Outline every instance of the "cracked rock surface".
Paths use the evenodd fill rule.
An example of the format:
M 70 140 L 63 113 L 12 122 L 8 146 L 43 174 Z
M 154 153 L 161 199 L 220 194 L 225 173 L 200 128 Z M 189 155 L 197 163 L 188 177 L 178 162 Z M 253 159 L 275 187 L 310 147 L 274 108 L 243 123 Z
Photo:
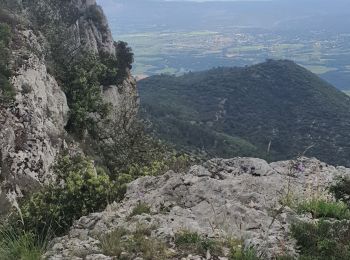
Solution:
M 336 176 L 350 175 L 350 169 L 330 166 L 315 159 L 302 158 L 298 161 L 283 161 L 269 164 L 263 160 L 252 158 L 235 158 L 233 159 L 213 159 L 201 165 L 194 166 L 187 172 L 181 173 L 169 172 L 161 176 L 140 178 L 129 185 L 125 199 L 122 203 L 110 205 L 104 212 L 96 213 L 86 216 L 75 222 L 68 235 L 54 240 L 53 246 L 46 255 L 48 259 L 117 259 L 112 256 L 105 256 L 100 246 L 100 237 L 120 227 L 133 231 L 140 225 L 154 227 L 152 236 L 166 242 L 170 249 L 177 251 L 174 245 L 174 237 L 177 232 L 185 230 L 196 232 L 209 238 L 230 237 L 243 240 L 245 248 L 253 247 L 263 259 L 270 259 L 281 254 L 296 255 L 295 241 L 288 236 L 289 227 L 292 222 L 300 217 L 294 211 L 287 207 L 281 207 L 280 201 L 289 191 L 295 198 L 308 196 L 315 192 L 323 192 L 334 180 Z M 129 217 L 130 213 L 140 202 L 148 204 L 151 208 L 151 213 Z M 197 256 L 189 255 L 186 259 L 213 259 L 209 256 Z M 225 255 L 220 259 L 227 259 Z

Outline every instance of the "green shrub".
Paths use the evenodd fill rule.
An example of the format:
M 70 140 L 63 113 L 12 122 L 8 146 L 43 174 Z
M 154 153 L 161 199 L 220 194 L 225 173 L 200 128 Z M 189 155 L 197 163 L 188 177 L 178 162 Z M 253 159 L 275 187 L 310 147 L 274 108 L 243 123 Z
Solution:
M 83 51 L 74 57 L 72 62 L 67 63 L 66 59 L 60 60 L 57 59 L 53 67 L 55 73 L 62 83 L 64 91 L 67 97 L 68 104 L 70 108 L 70 117 L 67 126 L 67 130 L 79 137 L 83 136 L 84 131 L 88 130 L 90 134 L 98 132 L 96 129 L 98 122 L 102 122 L 110 112 L 110 104 L 107 104 L 103 101 L 101 93 L 101 86 L 117 85 L 123 81 L 128 76 L 127 69 L 132 66 L 128 63 L 133 61 L 131 49 L 124 42 L 118 50 L 119 54 L 115 56 L 108 53 L 102 53 L 97 55 L 87 51 Z M 130 59 L 125 62 L 124 59 Z
M 101 54 L 100 55 L 100 61 L 106 68 L 105 72 L 99 76 L 99 80 L 100 84 L 104 86 L 115 85 L 120 81 L 120 77 L 119 73 L 118 62 L 116 57 L 111 55 L 108 53 L 103 53 Z
M 135 232 L 130 232 L 122 228 L 119 228 L 104 236 L 100 239 L 101 243 L 101 247 L 105 255 L 117 257 L 117 259 L 125 259 L 129 260 L 134 259 L 139 256 L 146 260 L 162 260 L 169 259 L 167 250 L 166 245 L 162 242 L 156 239 L 151 237 L 151 229 L 140 226 L 138 226 Z M 122 251 L 128 254 L 123 256 L 121 256 Z
M 81 137 L 85 130 L 93 131 L 94 128 L 99 121 L 107 116 L 109 111 L 109 105 L 103 102 L 100 86 L 99 78 L 106 73 L 106 66 L 104 66 L 96 55 L 89 53 L 83 53 L 80 58 L 75 61 L 64 73 L 62 79 L 65 93 L 66 93 L 68 104 L 70 108 L 70 116 L 67 125 L 67 130 L 72 133 L 74 133 L 77 137 Z
M 132 218 L 134 216 L 145 214 L 149 214 L 151 213 L 151 209 L 149 205 L 145 203 L 140 202 L 137 206 L 134 207 L 131 213 L 128 217 L 128 218 Z
M 94 166 L 92 161 L 82 156 L 76 156 L 72 157 L 67 155 L 59 158 L 54 168 L 57 179 L 52 183 L 39 192 L 34 194 L 28 199 L 21 203 L 21 210 L 25 229 L 37 234 L 50 229 L 57 235 L 63 234 L 72 225 L 73 221 L 83 216 L 96 211 L 104 210 L 108 203 L 118 198 L 117 191 L 106 173 L 101 169 L 95 170 Z
M 230 252 L 229 260 L 259 260 L 259 259 L 256 254 L 255 250 L 251 249 L 245 250 L 241 248 L 240 249 L 232 250 Z
M 121 228 L 117 228 L 117 229 L 107 234 L 100 239 L 101 247 L 105 255 L 112 256 L 120 257 L 121 254 L 124 250 L 123 241 L 123 237 L 125 237 L 129 232 L 125 229 Z
M 330 192 L 334 195 L 336 199 L 341 201 L 345 203 L 350 207 L 350 178 L 348 177 L 344 177 L 337 180 L 336 184 L 330 187 Z
M 145 165 L 136 164 L 136 163 L 130 165 L 127 169 L 126 174 L 137 177 L 142 176 L 157 176 L 163 174 L 168 171 L 172 170 L 176 172 L 180 172 L 188 169 L 190 163 L 190 159 L 186 154 L 181 155 L 177 155 L 169 153 L 170 154 L 165 154 L 157 160 L 151 161 Z
M 100 8 L 93 5 L 86 10 L 86 14 L 87 18 L 92 20 L 93 21 L 94 21 L 97 26 L 102 26 L 104 24 L 103 22 L 105 18 L 103 12 Z
M 226 241 L 226 245 L 229 250 L 228 260 L 257 260 L 260 258 L 258 258 L 254 249 L 245 249 L 242 240 L 234 239 L 229 239 Z
M 4 226 L 0 228 L 0 259 L 13 260 L 19 260 L 17 259 L 26 260 L 36 260 L 41 259 L 41 257 L 46 250 L 48 243 L 48 239 L 43 237 L 39 237 L 29 232 L 20 231 L 16 228 L 9 226 Z
M 4 23 L 0 23 L 0 104 L 8 105 L 14 98 L 15 95 L 15 91 L 9 80 L 11 73 L 9 66 L 10 51 L 9 46 L 12 36 L 11 29 L 8 25 Z
M 129 47 L 127 43 L 122 41 L 119 41 L 114 43 L 115 48 L 116 52 L 117 62 L 118 60 L 119 83 L 120 83 L 126 78 L 128 74 L 128 69 L 129 71 L 132 67 L 131 63 L 132 64 L 134 60 L 134 55 L 131 48 Z
M 346 204 L 342 202 L 339 202 L 327 201 L 323 199 L 311 199 L 313 200 L 303 202 L 298 205 L 298 210 L 300 213 L 304 213 L 308 212 L 312 214 L 313 218 L 334 218 L 339 220 L 346 219 L 350 219 L 350 211 Z
M 207 255 L 206 254 L 208 250 L 212 256 L 219 256 L 223 254 L 222 249 L 223 251 L 222 242 L 217 240 L 203 237 L 198 234 L 199 233 L 192 232 L 185 230 L 175 235 L 175 244 L 179 249 L 187 254 L 187 253 L 191 253 L 203 255 Z
M 300 249 L 301 256 L 300 259 L 335 260 L 343 260 L 350 259 L 350 221 L 342 221 L 330 222 L 321 220 L 320 222 L 316 223 L 299 222 L 292 225 L 291 230 L 293 237 L 297 240 L 297 244 Z
M 100 165 L 105 165 L 112 179 L 115 180 L 121 193 L 126 190 L 126 184 L 142 176 L 154 176 L 162 174 L 170 170 L 178 172 L 186 170 L 196 160 L 185 154 L 176 153 L 159 141 L 152 138 L 146 131 L 144 122 L 137 120 L 130 120 L 127 112 L 121 111 L 120 119 L 116 122 L 108 122 L 107 126 L 103 124 L 96 130 L 96 138 L 89 140 L 90 144 L 85 150 L 93 156 Z

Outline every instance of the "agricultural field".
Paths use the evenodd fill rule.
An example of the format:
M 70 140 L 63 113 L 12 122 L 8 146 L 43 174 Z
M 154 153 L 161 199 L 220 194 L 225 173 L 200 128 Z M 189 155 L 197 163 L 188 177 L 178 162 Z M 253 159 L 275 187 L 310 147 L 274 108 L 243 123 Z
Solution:
M 339 7 L 335 11 L 333 5 L 328 1 L 317 0 L 317 6 L 311 0 L 307 3 L 303 1 L 304 8 L 300 9 L 293 1 L 245 2 L 211 2 L 203 3 L 170 1 L 164 2 L 135 0 L 123 4 L 122 0 L 116 4 L 112 0 L 106 10 L 115 40 L 122 40 L 128 42 L 135 52 L 135 60 L 133 72 L 137 77 L 142 78 L 157 74 L 173 74 L 180 75 L 189 71 L 199 71 L 221 66 L 247 66 L 265 61 L 267 59 L 289 59 L 305 67 L 342 90 L 350 90 L 350 37 L 349 28 L 350 24 L 348 3 L 344 0 L 344 8 Z M 329 16 L 321 16 L 326 12 Z M 344 9 L 343 13 L 337 12 Z
M 341 89 L 346 89 L 350 80 L 350 35 L 336 35 L 330 38 L 323 37 L 317 33 L 304 38 L 301 38 L 258 30 L 249 30 L 233 28 L 229 30 L 212 31 L 156 32 L 116 35 L 115 37 L 128 42 L 135 52 L 134 74 L 140 78 L 158 74 L 183 74 L 183 72 L 204 70 L 219 66 L 243 66 L 258 63 L 268 59 L 289 59 L 294 61 L 329 81 Z

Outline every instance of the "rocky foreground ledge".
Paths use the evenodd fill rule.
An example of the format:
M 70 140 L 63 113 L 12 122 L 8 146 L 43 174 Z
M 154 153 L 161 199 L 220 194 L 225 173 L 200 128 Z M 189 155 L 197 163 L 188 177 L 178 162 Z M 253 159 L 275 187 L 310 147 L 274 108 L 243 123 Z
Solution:
M 338 176 L 350 175 L 350 169 L 330 166 L 315 159 L 303 158 L 293 161 L 276 162 L 269 164 L 264 160 L 252 158 L 237 158 L 233 159 L 213 159 L 199 166 L 194 166 L 186 173 L 177 173 L 170 171 L 161 176 L 140 178 L 129 185 L 125 199 L 121 204 L 112 204 L 104 212 L 96 213 L 83 217 L 74 224 L 68 235 L 54 240 L 51 248 L 45 256 L 49 259 L 117 259 L 116 257 L 104 255 L 100 240 L 109 233 L 121 227 L 133 233 L 140 225 L 152 228 L 151 236 L 164 242 L 173 255 L 172 259 L 228 259 L 224 253 L 222 257 L 214 256 L 209 251 L 203 256 L 182 253 L 177 252 L 174 241 L 177 233 L 186 230 L 197 233 L 209 238 L 234 238 L 244 241 L 243 245 L 247 248 L 253 247 L 259 256 L 263 259 L 270 259 L 280 255 L 297 256 L 295 241 L 288 235 L 290 224 L 295 220 L 309 217 L 299 215 L 287 206 L 281 205 L 284 198 L 293 196 L 294 199 L 301 199 L 325 192 L 327 188 L 334 180 Z M 132 215 L 133 210 L 140 204 L 149 205 L 150 211 L 145 213 Z M 123 259 L 144 259 L 123 251 Z

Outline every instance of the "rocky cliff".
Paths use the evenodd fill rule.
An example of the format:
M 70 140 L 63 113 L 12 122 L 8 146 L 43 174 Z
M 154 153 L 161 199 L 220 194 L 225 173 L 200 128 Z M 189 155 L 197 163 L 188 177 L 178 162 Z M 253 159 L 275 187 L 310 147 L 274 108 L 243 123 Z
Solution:
M 293 260 L 298 254 L 295 240 L 289 236 L 290 225 L 297 220 L 313 221 L 310 214 L 300 215 L 282 202 L 287 198 L 302 199 L 328 194 L 327 188 L 338 176 L 350 176 L 350 169 L 330 166 L 315 159 L 302 158 L 294 161 L 282 161 L 269 164 L 265 160 L 250 158 L 237 158 L 233 159 L 213 159 L 201 165 L 193 166 L 188 172 L 176 173 L 171 171 L 162 176 L 140 178 L 130 184 L 123 203 L 110 205 L 104 212 L 96 213 L 83 217 L 73 225 L 68 235 L 55 239 L 52 247 L 46 255 L 50 259 L 198 259 L 257 259 L 253 258 L 230 258 L 224 244 L 221 253 L 214 252 L 211 247 L 199 256 L 193 247 L 184 251 L 178 248 L 176 237 L 179 232 L 195 232 L 208 239 L 233 239 L 242 240 L 245 248 L 254 248 L 261 259 L 275 259 L 279 256 L 289 255 Z M 142 247 L 134 251 L 123 248 L 113 251 L 104 237 L 114 233 L 113 241 L 127 241 L 128 235 L 117 240 L 116 230 L 126 229 L 131 233 L 141 227 L 151 229 L 149 239 L 157 239 L 165 243 L 168 251 L 167 257 L 155 256 L 148 258 L 138 258 Z M 148 205 L 150 210 L 134 210 L 141 205 Z
M 50 168 L 58 154 L 65 145 L 65 139 L 67 135 L 65 128 L 69 114 L 69 109 L 66 96 L 53 68 L 55 67 L 54 56 L 60 53 L 67 60 L 73 59 L 75 55 L 83 50 L 87 50 L 96 54 L 107 53 L 115 55 L 114 42 L 105 17 L 101 8 L 96 4 L 95 0 L 77 0 L 61 1 L 1 0 L 0 4 L 1 10 L 1 20 L 10 21 L 14 37 L 11 42 L 11 59 L 10 63 L 12 75 L 10 81 L 15 91 L 14 100 L 10 106 L 0 105 L 0 215 L 6 213 L 18 196 L 22 196 L 36 189 L 50 178 L 51 172 Z M 135 80 L 129 75 L 121 84 L 101 87 L 102 98 L 112 105 L 112 115 L 118 115 L 121 109 L 129 111 L 130 118 L 136 113 L 138 105 Z M 116 116 L 112 117 L 117 120 Z

